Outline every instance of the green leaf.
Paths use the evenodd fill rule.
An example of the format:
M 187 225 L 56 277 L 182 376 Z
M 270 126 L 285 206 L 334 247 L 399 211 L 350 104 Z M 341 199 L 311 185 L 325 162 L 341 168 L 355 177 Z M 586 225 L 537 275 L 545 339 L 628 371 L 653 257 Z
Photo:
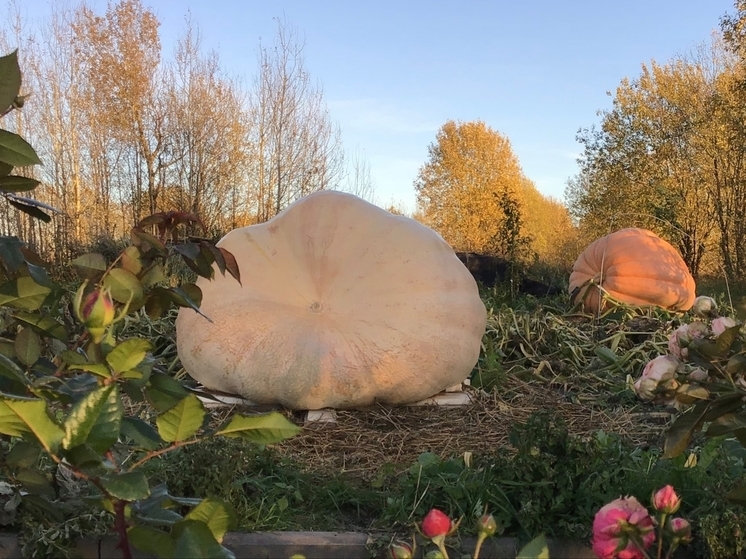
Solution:
M 140 551 L 147 555 L 155 557 L 174 557 L 175 541 L 165 532 L 144 526 L 139 525 L 129 528 L 127 532 L 130 543 Z
M 229 504 L 220 499 L 214 498 L 205 498 L 200 504 L 191 511 L 185 518 L 187 520 L 195 520 L 203 522 L 207 525 L 218 543 L 222 543 L 225 534 L 236 526 L 236 516 L 233 507 Z
M 516 559 L 548 559 L 550 558 L 548 545 L 545 536 L 542 534 L 535 538 L 524 547 L 521 550 L 516 557 Z
M 98 276 L 107 269 L 107 264 L 104 256 L 98 253 L 90 253 L 79 256 L 70 263 L 76 270 L 79 276 L 84 279 L 92 279 Z
M 154 288 L 149 294 L 144 306 L 146 313 L 151 320 L 156 320 L 162 317 L 171 304 L 171 299 L 165 289 L 159 288 Z
M 76 351 L 66 350 L 61 353 L 61 357 L 64 362 L 68 365 L 81 365 L 86 364 L 86 356 Z
M 24 245 L 17 236 L 2 236 L 0 239 L 0 259 L 3 261 L 10 272 L 15 272 L 27 261 L 20 249 Z
M 116 346 L 106 357 L 106 361 L 115 373 L 122 373 L 136 368 L 145 358 L 147 354 L 152 348 L 152 344 L 147 340 L 140 338 L 133 338 L 124 341 Z
M 202 299 L 202 293 L 200 288 L 194 284 L 182 284 L 181 287 L 173 287 L 166 290 L 170 295 L 172 302 L 180 307 L 190 308 L 194 310 L 199 314 L 212 323 L 212 319 L 206 315 L 199 309 Z
M 15 280 L 0 285 L 0 305 L 6 305 L 11 307 L 29 311 L 34 311 L 39 309 L 51 291 L 49 287 L 39 285 L 31 277 L 20 277 Z
M 737 354 L 732 356 L 729 360 L 726 365 L 726 372 L 731 376 L 733 376 L 746 373 L 746 355 L 741 354 Z
M 101 469 L 103 456 L 88 445 L 85 444 L 76 446 L 64 452 L 64 455 L 67 461 L 73 465 L 87 470 L 96 469 Z
M 165 277 L 163 265 L 161 263 L 157 263 L 150 267 L 142 277 L 140 281 L 144 287 L 150 287 L 166 280 L 167 278 Z
M 148 423 L 137 417 L 127 416 L 123 418 L 120 430 L 121 435 L 130 439 L 137 445 L 146 450 L 153 450 L 159 447 L 163 441 L 154 427 Z
M 694 432 L 698 430 L 701 426 L 710 404 L 710 402 L 695 405 L 691 410 L 680 415 L 669 429 L 664 445 L 664 458 L 673 458 L 681 454 L 688 446 Z
M 5 114 L 14 103 L 20 91 L 21 83 L 21 73 L 18 61 L 17 50 L 13 50 L 10 54 L 0 57 L 0 115 Z
M 166 374 L 160 373 L 153 373 L 145 390 L 146 397 L 150 404 L 159 412 L 164 412 L 173 407 L 186 396 L 188 392 L 181 383 Z
M 23 138 L 16 134 L 2 129 L 0 129 L 0 161 L 16 167 L 34 165 L 42 163 L 35 151 Z
M 0 161 L 0 177 L 3 176 L 7 176 L 12 172 L 13 168 L 13 166 L 6 163 Z
M 47 405 L 44 400 L 15 397 L 11 397 L 3 395 L 0 399 L 0 433 L 12 436 L 31 436 L 40 443 L 46 451 L 52 453 L 56 451 L 64 434 L 61 428 L 52 421 L 47 413 Z
M 137 277 L 130 272 L 122 268 L 114 268 L 104 277 L 104 287 L 111 289 L 111 297 L 116 301 L 124 304 L 131 300 L 131 308 L 139 308 L 144 301 L 144 296 L 142 286 Z
M 79 370 L 92 373 L 103 378 L 111 378 L 111 374 L 108 368 L 105 364 L 99 363 L 83 363 L 79 364 L 70 364 L 69 367 L 70 370 Z
M 31 505 L 41 510 L 44 515 L 49 517 L 57 522 L 63 522 L 64 518 L 58 503 L 52 504 L 44 497 L 37 495 L 30 494 L 23 496 L 23 503 L 26 505 Z
M 215 434 L 229 437 L 238 437 L 252 442 L 256 444 L 270 444 L 280 442 L 298 434 L 301 429 L 278 412 L 272 412 L 267 414 L 252 416 L 236 415 L 232 417 L 226 425 L 218 430 Z
M 5 196 L 8 202 L 14 207 L 23 213 L 47 223 L 51 222 L 51 216 L 50 216 L 39 208 L 39 203 L 32 204 L 21 200 L 19 197 L 11 198 L 11 194 L 6 194 Z
M 121 254 L 120 262 L 122 267 L 136 276 L 142 271 L 142 264 L 140 251 L 137 247 L 129 245 Z
M 41 449 L 38 445 L 29 443 L 24 441 L 18 441 L 13 447 L 6 456 L 6 460 L 9 465 L 20 468 L 30 468 L 38 462 L 41 454 Z
M 119 436 L 123 414 L 123 408 L 117 385 L 112 384 L 92 391 L 75 405 L 65 421 L 65 436 L 62 442 L 63 448 L 68 449 L 83 444 L 87 444 L 96 451 L 104 453 L 116 442 Z
M 0 353 L 0 375 L 23 384 L 28 386 L 29 382 L 24 373 L 16 363 L 4 355 Z
M 185 440 L 193 436 L 200 428 L 204 419 L 205 413 L 205 409 L 198 397 L 193 394 L 189 394 L 177 404 L 156 418 L 156 422 L 160 436 L 165 442 L 177 442 Z
M 186 519 L 173 526 L 172 537 L 176 537 L 176 545 L 174 551 L 174 557 L 181 559 L 201 559 L 205 558 L 226 559 L 235 559 L 235 556 L 228 550 L 220 545 L 215 539 L 207 525 L 199 521 Z
M 15 337 L 14 347 L 16 356 L 20 362 L 30 368 L 41 356 L 41 341 L 38 335 L 30 328 L 22 328 Z
M 102 479 L 102 484 L 104 488 L 112 497 L 126 501 L 135 501 L 139 499 L 145 499 L 150 495 L 150 491 L 147 478 L 144 472 L 140 471 L 136 471 L 112 476 Z
M 12 315 L 14 319 L 33 328 L 42 335 L 53 337 L 63 342 L 67 342 L 69 336 L 65 326 L 51 317 L 38 314 L 22 312 L 18 312 Z
M 40 183 L 40 181 L 30 178 L 21 176 L 11 175 L 0 177 L 0 190 L 7 192 L 26 192 L 35 189 Z
M 729 434 L 740 429 L 746 428 L 746 413 L 737 414 L 733 413 L 729 413 L 721 416 L 708 425 L 706 433 L 707 436 L 712 437 Z
M 726 356 L 731 347 L 737 338 L 741 328 L 740 324 L 735 325 L 735 326 L 728 328 L 717 337 L 715 343 L 718 356 Z
M 56 495 L 54 490 L 50 482 L 45 475 L 38 470 L 28 469 L 22 469 L 17 472 L 15 476 L 16 480 L 31 494 L 48 497 L 53 499 Z
M 746 506 L 746 484 L 737 487 L 726 494 L 725 497 L 728 500 L 738 505 Z

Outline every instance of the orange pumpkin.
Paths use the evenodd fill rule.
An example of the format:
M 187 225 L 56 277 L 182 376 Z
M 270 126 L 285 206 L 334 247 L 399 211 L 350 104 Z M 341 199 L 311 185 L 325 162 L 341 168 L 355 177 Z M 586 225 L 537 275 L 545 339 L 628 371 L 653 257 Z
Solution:
M 692 307 L 695 297 L 695 282 L 679 253 L 667 242 L 648 230 L 637 228 L 626 228 L 610 234 L 591 243 L 576 260 L 570 277 L 569 288 L 573 303 L 582 303 L 585 310 L 592 313 L 599 312 L 602 300 L 600 286 L 613 298 L 631 305 L 642 306 L 658 306 L 669 310 L 686 311 Z

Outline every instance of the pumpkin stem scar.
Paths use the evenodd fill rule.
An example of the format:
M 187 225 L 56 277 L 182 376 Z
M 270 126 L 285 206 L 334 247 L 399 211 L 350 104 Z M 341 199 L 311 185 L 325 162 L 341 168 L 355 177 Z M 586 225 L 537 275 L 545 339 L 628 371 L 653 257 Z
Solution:
M 316 301 L 315 301 L 309 307 L 311 311 L 315 313 L 321 313 L 324 307 L 320 302 Z

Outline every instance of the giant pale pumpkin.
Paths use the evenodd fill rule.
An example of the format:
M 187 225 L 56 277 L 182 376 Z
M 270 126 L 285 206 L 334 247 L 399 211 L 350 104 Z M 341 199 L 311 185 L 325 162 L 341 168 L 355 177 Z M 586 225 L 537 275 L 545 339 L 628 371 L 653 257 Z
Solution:
M 600 286 L 613 298 L 632 305 L 645 306 L 657 306 L 671 310 L 684 311 L 692 307 L 695 297 L 695 282 L 679 253 L 667 242 L 648 230 L 636 228 L 626 228 L 610 234 L 591 243 L 576 260 L 570 277 L 569 288 L 574 303 L 582 302 L 586 312 L 598 313 L 601 302 Z
M 375 403 L 402 404 L 427 398 L 467 378 L 478 360 L 487 314 L 474 280 L 448 244 L 437 233 L 410 218 L 395 216 L 352 195 L 325 190 L 300 199 L 267 223 L 232 230 L 217 245 L 233 253 L 240 268 L 243 285 L 216 272 L 214 281 L 198 280 L 203 295 L 201 310 L 214 321 L 210 323 L 190 309 L 181 309 L 176 322 L 178 353 L 186 372 L 209 388 L 240 395 L 257 403 L 277 403 L 292 409 L 349 408 Z

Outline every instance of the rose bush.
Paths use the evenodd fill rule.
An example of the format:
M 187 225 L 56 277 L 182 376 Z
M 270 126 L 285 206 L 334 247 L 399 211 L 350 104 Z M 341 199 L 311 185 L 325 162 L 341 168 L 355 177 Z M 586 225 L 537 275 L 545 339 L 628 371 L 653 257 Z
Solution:
M 592 550 L 599 559 L 649 559 L 652 546 L 657 541 L 655 558 L 662 558 L 664 540 L 670 541 L 665 557 L 670 558 L 679 545 L 691 541 L 691 529 L 687 520 L 677 517 L 666 520 L 669 515 L 675 513 L 679 508 L 681 501 L 671 485 L 667 485 L 655 492 L 651 499 L 654 509 L 659 515 L 655 517 L 634 497 L 619 498 L 605 505 L 596 513 L 593 524 Z
M 416 524 L 411 544 L 400 541 L 396 541 L 390 544 L 386 552 L 386 556 L 391 559 L 412 559 L 418 556 L 417 551 L 421 548 L 424 559 L 449 559 L 449 553 L 445 542 L 447 537 L 455 536 L 463 518 L 455 522 L 441 510 L 433 508 L 429 511 L 420 524 Z M 473 554 L 469 556 L 459 555 L 461 557 L 469 557 L 473 559 L 478 559 L 483 545 L 488 538 L 498 534 L 501 530 L 493 516 L 486 513 L 476 519 L 475 523 L 477 538 Z M 544 536 L 540 535 L 524 547 L 518 555 L 525 559 L 538 559 L 542 557 L 548 557 L 548 549 Z M 417 535 L 424 537 L 426 541 L 418 546 L 417 541 Z M 429 543 L 434 544 L 436 549 L 424 550 Z
M 646 364 L 640 377 L 633 383 L 632 388 L 641 399 L 673 406 L 683 411 L 674 422 L 667 435 L 664 447 L 664 457 L 672 458 L 679 455 L 687 448 L 694 433 L 704 429 L 705 436 L 711 437 L 724 435 L 736 439 L 746 448 L 746 346 L 740 323 L 730 317 L 720 316 L 715 301 L 708 297 L 698 297 L 694 305 L 695 319 L 677 328 L 670 336 L 668 342 L 669 354 L 656 357 Z M 746 503 L 746 485 L 730 493 L 728 497 L 737 502 Z

